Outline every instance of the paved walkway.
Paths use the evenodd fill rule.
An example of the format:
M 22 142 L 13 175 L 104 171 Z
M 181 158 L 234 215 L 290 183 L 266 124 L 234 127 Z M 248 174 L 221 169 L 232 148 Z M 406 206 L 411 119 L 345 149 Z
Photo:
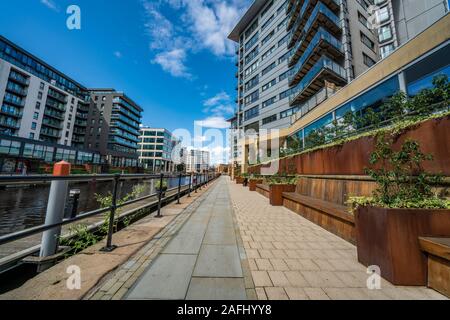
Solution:
M 239 247 L 238 232 L 236 232 L 226 178 L 221 178 L 198 206 L 187 221 L 127 293 L 125 299 L 215 299 L 219 300 L 242 299 L 247 299 L 245 273 L 241 265 L 241 255 L 243 248 Z
M 356 247 L 289 210 L 283 207 L 274 207 L 270 205 L 268 200 L 256 192 L 251 192 L 246 188 L 227 180 L 234 209 L 257 294 L 259 299 L 363 299 L 445 299 L 445 297 L 433 290 L 422 287 L 395 287 L 383 279 L 381 290 L 368 290 L 366 284 L 368 277 L 365 267 L 357 262 L 357 256 Z

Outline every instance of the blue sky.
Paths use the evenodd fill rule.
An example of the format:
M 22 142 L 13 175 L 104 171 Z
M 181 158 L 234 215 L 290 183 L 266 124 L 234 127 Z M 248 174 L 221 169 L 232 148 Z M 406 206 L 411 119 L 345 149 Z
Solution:
M 193 132 L 194 122 L 201 123 L 204 128 L 225 128 L 224 120 L 233 114 L 235 93 L 234 43 L 225 38 L 252 0 L 16 0 L 12 1 L 0 1 L 0 33 L 87 87 L 110 87 L 124 92 L 144 108 L 143 125 L 162 127 L 172 130 L 183 128 Z M 74 4 L 81 8 L 81 30 L 70 30 L 66 27 L 67 7 Z M 227 147 L 215 144 L 216 152 Z

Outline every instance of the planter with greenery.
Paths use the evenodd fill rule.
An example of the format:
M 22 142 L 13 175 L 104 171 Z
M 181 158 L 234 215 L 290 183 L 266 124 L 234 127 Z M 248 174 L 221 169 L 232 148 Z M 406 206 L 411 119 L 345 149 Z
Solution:
M 262 178 L 255 176 L 252 175 L 249 179 L 248 186 L 250 191 L 256 191 L 256 188 L 258 184 L 261 184 L 265 181 Z
M 273 176 L 268 176 L 263 179 L 263 183 L 257 185 L 257 189 L 259 189 L 260 193 L 268 197 L 271 205 L 276 206 L 283 206 L 283 192 L 293 192 L 296 190 L 296 186 L 298 178 L 289 176 L 279 176 L 275 175 Z
M 431 155 L 425 154 L 421 151 L 419 143 L 413 140 L 406 140 L 397 151 L 392 147 L 395 141 L 395 135 L 381 134 L 377 137 L 376 147 L 370 158 L 371 168 L 365 171 L 377 182 L 378 187 L 372 197 L 350 197 L 349 201 L 355 211 L 356 236 L 359 262 L 367 266 L 376 265 L 381 268 L 381 276 L 396 285 L 427 285 L 427 259 L 420 249 L 418 238 L 422 236 L 441 237 L 450 237 L 450 201 L 438 195 L 433 187 L 443 183 L 443 176 L 428 174 L 423 168 L 423 163 L 434 159 Z

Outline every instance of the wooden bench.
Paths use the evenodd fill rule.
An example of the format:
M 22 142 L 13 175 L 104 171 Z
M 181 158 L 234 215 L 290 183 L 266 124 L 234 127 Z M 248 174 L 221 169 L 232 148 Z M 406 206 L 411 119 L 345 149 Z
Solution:
M 350 213 L 346 202 L 349 196 L 366 196 L 371 195 L 375 187 L 374 182 L 360 177 L 354 177 L 334 176 L 330 177 L 324 176 L 315 176 L 313 177 L 301 177 L 298 182 L 295 192 L 287 192 L 283 193 L 283 205 L 302 216 L 331 232 L 352 243 L 356 243 L 355 221 L 354 216 Z
M 450 238 L 438 238 L 420 237 L 419 240 L 420 246 L 423 251 L 428 254 L 428 286 L 450 298 Z
M 261 184 L 257 184 L 256 187 L 256 191 L 260 194 L 268 198 L 270 197 L 270 189 L 269 185 Z

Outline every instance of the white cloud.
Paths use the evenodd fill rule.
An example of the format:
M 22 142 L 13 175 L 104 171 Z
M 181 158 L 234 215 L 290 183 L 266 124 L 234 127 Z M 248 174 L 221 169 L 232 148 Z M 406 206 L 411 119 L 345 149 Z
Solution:
M 152 62 L 160 65 L 164 71 L 169 72 L 172 76 L 176 77 L 180 77 L 188 79 L 192 79 L 192 75 L 188 72 L 184 62 L 186 58 L 186 52 L 182 49 L 172 49 L 174 50 L 158 53 L 156 56 L 152 61 Z
M 204 101 L 204 108 L 203 112 L 207 113 L 211 113 L 215 116 L 218 117 L 222 116 L 223 117 L 230 115 L 234 112 L 235 107 L 232 103 L 230 96 L 224 91 L 223 91 Z
M 198 126 L 206 128 L 224 129 L 229 128 L 229 124 L 224 117 L 216 116 L 212 116 L 206 118 L 202 120 L 195 121 L 195 125 Z
M 207 50 L 219 57 L 234 57 L 234 43 L 226 38 L 229 33 L 252 0 L 161 0 L 157 1 L 141 0 L 143 5 L 146 17 L 145 27 L 150 38 L 149 47 L 156 56 L 167 56 L 169 52 L 184 52 L 183 59 L 177 59 L 176 64 L 185 72 L 179 73 L 173 73 L 162 65 L 163 69 L 178 77 L 186 77 L 188 67 L 185 65 L 190 53 L 194 53 L 203 50 Z M 164 8 L 176 11 L 172 21 L 166 18 L 162 12 Z M 157 64 L 160 59 L 153 58 Z
M 59 9 L 56 4 L 55 4 L 53 0 L 40 0 L 41 3 L 50 9 L 55 11 L 59 11 Z
M 204 106 L 207 107 L 211 107 L 216 105 L 222 102 L 228 102 L 230 99 L 230 97 L 226 92 L 222 91 L 213 97 L 208 99 L 204 102 Z

